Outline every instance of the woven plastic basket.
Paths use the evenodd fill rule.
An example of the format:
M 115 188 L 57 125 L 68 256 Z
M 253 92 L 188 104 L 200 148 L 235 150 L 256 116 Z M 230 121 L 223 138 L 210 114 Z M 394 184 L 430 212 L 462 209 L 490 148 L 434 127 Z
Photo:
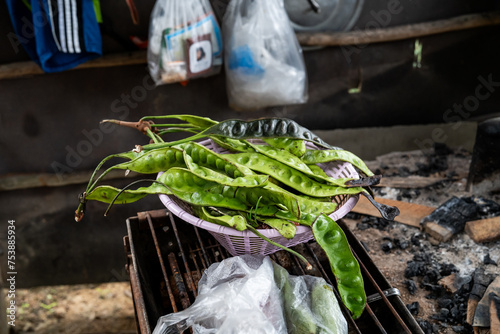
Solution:
M 216 240 L 234 256 L 246 254 L 257 254 L 266 255 L 271 254 L 281 249 L 260 238 L 250 231 L 238 231 L 232 228 L 219 225 L 205 221 L 191 214 L 186 206 L 181 204 L 178 199 L 165 195 L 159 195 L 160 199 L 167 209 L 180 218 L 193 225 L 206 230 L 213 235 Z M 298 226 L 296 234 L 293 239 L 287 239 L 280 235 L 278 231 L 274 229 L 259 229 L 258 231 L 270 239 L 286 247 L 291 247 L 308 241 L 313 239 L 311 228 L 306 226 Z M 356 170 L 350 163 L 342 162 L 331 162 L 319 165 L 325 172 L 328 175 L 335 178 L 353 178 L 358 177 Z M 345 216 L 356 204 L 359 198 L 358 196 L 341 195 L 334 198 L 334 200 L 338 205 L 338 209 L 329 216 L 334 220 L 337 220 Z M 209 139 L 200 143 L 218 153 L 228 153 L 226 151 L 215 144 Z M 308 148 L 316 149 L 318 148 L 308 143 Z

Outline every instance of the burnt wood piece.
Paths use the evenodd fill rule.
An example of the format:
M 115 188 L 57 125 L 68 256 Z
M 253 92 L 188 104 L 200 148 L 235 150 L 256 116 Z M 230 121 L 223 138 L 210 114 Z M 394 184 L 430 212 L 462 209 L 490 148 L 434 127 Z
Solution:
M 494 202 L 480 197 L 472 196 L 460 198 L 453 197 L 447 201 L 433 212 L 422 220 L 424 231 L 440 242 L 446 242 L 454 235 L 463 231 L 467 222 L 490 216 L 494 216 L 500 214 L 500 206 Z
M 469 174 L 467 186 L 470 191 L 475 187 L 492 191 L 499 190 L 500 188 L 500 117 L 496 117 L 483 122 L 478 125 L 475 144 L 474 145 L 473 153 L 469 170 Z
M 467 222 L 465 228 L 466 233 L 477 243 L 490 242 L 500 240 L 500 217 L 496 217 L 492 218 L 472 221 Z
M 396 207 L 400 210 L 400 214 L 394 218 L 394 221 L 411 226 L 420 228 L 420 221 L 425 217 L 434 211 L 435 208 L 406 202 L 381 198 L 377 198 L 376 201 L 383 204 Z M 378 217 L 382 217 L 379 212 L 365 197 L 360 197 L 357 205 L 353 208 L 352 212 Z
M 500 297 L 499 297 L 494 293 L 490 293 L 489 298 L 490 296 L 490 329 L 492 334 L 499 334 L 500 332 Z
M 467 307 L 467 313 L 466 322 L 471 325 L 473 324 L 475 312 L 478 304 L 492 280 L 491 276 L 485 274 L 484 268 L 478 268 L 474 273 L 473 280 L 473 284 L 472 289 L 469 296 Z
M 497 276 L 493 282 L 489 285 L 479 303 L 477 306 L 474 317 L 473 326 L 476 327 L 490 327 L 490 298 L 490 294 L 493 293 L 500 296 L 500 276 Z

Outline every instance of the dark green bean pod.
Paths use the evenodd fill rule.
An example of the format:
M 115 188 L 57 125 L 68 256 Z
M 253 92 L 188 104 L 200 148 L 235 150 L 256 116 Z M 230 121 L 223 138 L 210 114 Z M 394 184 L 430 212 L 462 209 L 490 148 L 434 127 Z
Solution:
M 258 153 L 239 153 L 237 154 L 228 154 L 226 159 L 242 165 L 259 172 L 267 174 L 286 185 L 306 195 L 317 197 L 324 197 L 348 194 L 358 194 L 366 190 L 360 187 L 344 188 L 346 187 L 323 184 L 311 179 L 305 174 L 290 167 L 280 162 Z
M 286 118 L 268 118 L 266 119 L 259 119 L 250 121 L 234 120 L 227 120 L 214 125 L 201 132 L 199 135 L 208 136 L 213 136 L 226 137 L 234 139 L 269 138 L 289 138 L 305 140 L 325 148 L 332 149 L 339 149 L 328 144 L 309 130 L 303 127 L 294 121 Z
M 350 163 L 361 171 L 368 176 L 372 176 L 374 175 L 360 158 L 348 151 L 344 150 L 307 150 L 305 154 L 301 158 L 303 162 L 307 164 L 311 164 L 324 163 L 338 160 L 348 162 Z
M 264 138 L 263 140 L 268 144 L 274 148 L 283 149 L 293 154 L 298 157 L 300 157 L 305 154 L 306 150 L 306 146 L 305 141 L 301 139 L 285 138 Z
M 337 287 L 342 300 L 345 305 L 352 313 L 354 320 L 360 317 L 364 309 L 366 302 L 363 279 L 358 261 L 356 259 L 352 253 L 346 237 L 344 233 L 337 223 L 327 216 L 322 214 L 318 216 L 312 226 L 312 230 L 314 237 L 317 242 L 325 252 L 329 260 L 333 274 L 335 275 L 337 282 Z

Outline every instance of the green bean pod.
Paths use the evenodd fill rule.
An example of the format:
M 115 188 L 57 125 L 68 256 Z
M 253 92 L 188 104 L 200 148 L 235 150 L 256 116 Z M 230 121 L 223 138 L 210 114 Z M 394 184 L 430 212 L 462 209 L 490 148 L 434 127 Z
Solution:
M 282 236 L 288 239 L 293 239 L 296 233 L 297 229 L 297 227 L 292 223 L 288 221 L 283 219 L 273 218 L 259 218 L 258 220 L 278 231 Z
M 210 168 L 217 171 L 224 173 L 233 178 L 254 174 L 245 166 L 236 165 L 225 158 L 226 154 L 219 154 L 196 142 L 190 142 L 175 146 L 185 151 L 185 153 L 191 157 L 193 163 Z
M 209 138 L 221 147 L 230 151 L 241 152 L 253 152 L 254 150 L 250 147 L 246 141 L 238 140 L 224 137 L 210 136 L 209 137 Z
M 250 188 L 230 186 L 207 180 L 186 169 L 180 168 L 171 168 L 161 175 L 159 180 L 167 186 L 174 195 L 187 202 L 194 205 L 201 205 L 225 207 L 229 209 L 245 211 L 250 207 L 255 207 L 260 201 L 264 205 L 274 205 L 278 204 L 283 205 L 296 217 L 300 217 L 300 212 L 298 204 L 295 198 L 287 196 L 283 193 L 258 187 Z
M 344 150 L 307 150 L 305 154 L 301 158 L 303 162 L 307 164 L 311 164 L 324 163 L 338 160 L 348 162 L 363 172 L 367 176 L 371 176 L 375 175 L 373 174 L 362 160 L 354 154 L 348 151 Z
M 329 260 L 333 274 L 335 275 L 337 282 L 337 288 L 344 304 L 352 312 L 354 320 L 360 317 L 363 312 L 366 302 L 363 279 L 358 261 L 356 259 L 352 253 L 346 237 L 344 233 L 337 223 L 327 216 L 322 214 L 317 219 L 312 226 L 313 235 L 316 241 L 325 252 Z
M 153 194 L 168 194 L 170 193 L 167 188 L 156 183 L 155 183 L 148 187 L 143 187 L 133 190 L 131 189 L 123 190 L 110 186 L 99 186 L 94 189 L 89 193 L 84 195 L 84 199 L 87 201 L 92 200 L 98 201 L 110 204 L 114 199 L 114 203 L 119 204 L 126 204 L 135 202 L 143 198 L 148 195 Z M 119 194 L 117 198 L 116 196 Z
M 122 169 L 144 174 L 155 174 L 173 167 L 185 167 L 183 151 L 177 148 L 167 147 L 165 148 L 156 149 L 145 153 L 130 161 L 118 164 L 109 168 L 101 174 L 91 186 L 87 188 L 87 192 L 90 192 L 105 175 L 111 171 L 117 169 Z
M 300 157 L 305 154 L 306 150 L 306 146 L 305 141 L 301 139 L 285 138 L 264 138 L 263 140 L 272 147 L 285 150 L 295 155 L 295 156 Z
M 259 153 L 239 153 L 237 154 L 228 154 L 226 159 L 247 167 L 253 170 L 267 174 L 286 185 L 291 187 L 304 194 L 315 197 L 324 197 L 351 194 L 358 194 L 366 190 L 360 187 L 344 188 L 346 187 L 323 184 L 311 179 L 303 173 L 292 168 L 282 163 Z
M 202 219 L 206 221 L 214 223 L 220 225 L 234 228 L 239 231 L 247 230 L 247 222 L 246 218 L 242 215 L 235 215 L 231 216 L 227 215 L 223 215 L 217 216 L 212 214 L 208 211 L 206 207 L 193 207 L 197 216 Z

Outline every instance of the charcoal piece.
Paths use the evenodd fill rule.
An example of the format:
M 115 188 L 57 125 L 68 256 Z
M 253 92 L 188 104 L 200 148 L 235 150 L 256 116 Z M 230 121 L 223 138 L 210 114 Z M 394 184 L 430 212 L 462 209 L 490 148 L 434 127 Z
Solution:
M 393 243 L 389 241 L 387 241 L 381 245 L 383 246 L 381 247 L 383 251 L 387 253 L 391 251 L 394 247 Z
M 361 223 L 357 223 L 356 226 L 359 230 L 365 230 L 370 228 L 370 225 L 366 223 L 360 222 Z
M 483 268 L 479 268 L 475 270 L 473 277 L 473 283 L 472 288 L 470 294 L 470 298 L 474 300 L 480 300 L 484 294 L 488 286 L 489 286 L 493 279 L 494 278 L 489 275 L 485 274 L 485 272 Z
M 500 205 L 497 203 L 491 200 L 478 196 L 470 196 L 472 197 L 468 198 L 470 201 L 475 203 L 477 207 L 478 218 L 486 218 L 495 217 L 500 215 Z
M 453 305 L 453 301 L 451 299 L 447 298 L 441 298 L 439 299 L 438 300 L 438 306 L 441 308 L 449 308 Z
M 414 280 L 406 280 L 404 283 L 407 289 L 411 295 L 414 295 L 418 289 L 418 288 Z
M 440 328 L 436 325 L 433 325 L 426 320 L 421 319 L 417 319 L 417 322 L 420 327 L 425 334 L 431 334 L 438 333 L 439 329 Z
M 457 267 L 453 264 L 442 264 L 441 267 L 440 271 L 440 275 L 444 277 L 444 276 L 448 276 L 452 274 L 454 272 L 458 272 L 458 271 Z
M 424 239 L 424 235 L 418 232 L 412 235 L 410 240 L 413 245 L 418 247 L 418 246 L 422 245 L 421 244 L 420 240 Z
M 402 240 L 398 239 L 398 242 L 396 244 L 399 248 L 403 250 L 407 249 L 410 245 L 409 241 L 405 240 Z
M 441 308 L 440 311 L 440 315 L 446 318 L 450 313 L 450 310 L 446 308 Z
M 493 260 L 492 260 L 489 253 L 488 253 L 484 256 L 483 261 L 483 263 L 486 265 L 491 264 L 496 266 L 497 264 L 498 263 Z
M 454 196 L 439 207 L 431 214 L 423 219 L 421 223 L 430 222 L 434 222 L 450 230 L 454 234 L 464 231 L 466 221 L 474 220 L 477 216 L 477 206 L 476 204 Z
M 452 330 L 456 333 L 469 333 L 469 330 L 466 329 L 465 326 L 451 326 Z
M 416 261 L 409 261 L 406 270 L 405 268 L 404 277 L 409 278 L 417 276 L 422 276 L 425 272 L 425 264 L 424 262 Z
M 418 302 L 414 302 L 410 304 L 405 305 L 407 306 L 406 307 L 411 314 L 414 315 L 418 315 L 420 306 Z

